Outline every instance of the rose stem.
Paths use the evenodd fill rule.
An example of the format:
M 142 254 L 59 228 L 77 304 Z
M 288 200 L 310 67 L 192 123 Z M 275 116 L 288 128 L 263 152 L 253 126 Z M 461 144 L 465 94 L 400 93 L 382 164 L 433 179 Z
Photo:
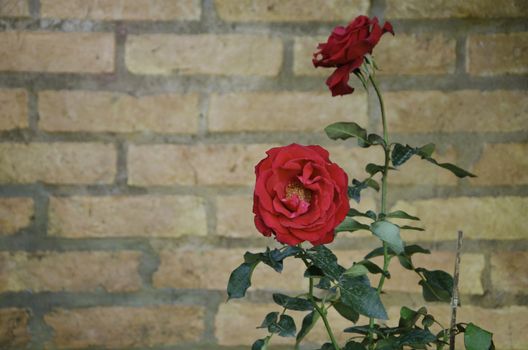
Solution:
M 390 149 L 384 103 L 381 93 L 372 75 L 370 75 L 369 78 L 377 95 L 380 105 L 382 119 L 383 133 L 385 158 L 384 169 L 382 173 L 381 204 L 381 214 L 386 215 L 386 206 L 388 186 L 387 181 L 390 158 Z M 380 295 L 382 291 L 386 273 L 390 262 L 390 258 L 388 252 L 388 245 L 383 241 L 384 258 L 383 271 L 381 275 L 377 289 L 377 294 Z M 374 318 L 371 317 L 369 321 L 369 334 L 370 344 L 372 345 L 374 321 Z
M 323 304 L 323 308 L 319 307 L 319 306 L 313 297 L 313 279 L 311 276 L 309 279 L 309 297 L 314 307 L 321 317 L 321 319 L 322 319 L 328 334 L 335 350 L 340 350 L 340 348 L 335 338 L 332 330 L 326 316 L 326 309 L 325 311 L 324 306 Z

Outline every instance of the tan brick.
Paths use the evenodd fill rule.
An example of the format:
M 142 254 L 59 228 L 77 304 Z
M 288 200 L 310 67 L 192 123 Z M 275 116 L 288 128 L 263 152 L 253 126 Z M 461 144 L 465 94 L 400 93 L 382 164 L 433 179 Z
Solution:
M 315 0 L 293 0 L 287 1 L 265 0 L 253 1 L 255 0 L 215 0 L 215 6 L 219 16 L 224 20 L 245 22 L 254 21 L 280 22 L 287 21 L 293 22 L 304 21 L 349 21 L 359 13 L 364 13 L 368 12 L 369 6 L 369 0 L 336 0 L 323 2 Z
M 254 238 L 259 236 L 260 234 L 256 229 L 254 223 L 252 209 L 253 201 L 253 197 L 252 193 L 247 195 L 240 195 L 218 196 L 216 200 L 217 226 L 216 233 L 221 236 L 240 238 Z
M 523 1 L 509 0 L 502 0 L 499 6 L 495 0 L 467 0 L 463 1 L 453 0 L 431 0 L 427 1 L 417 0 L 388 0 L 385 15 L 389 18 L 486 18 L 519 17 L 528 16 L 528 7 Z
M 250 145 L 236 144 L 212 144 L 191 146 L 181 145 L 145 145 L 129 147 L 128 158 L 129 184 L 137 186 L 160 185 L 173 185 L 177 184 L 186 185 L 198 184 L 213 185 L 251 185 L 255 182 L 254 166 L 266 156 L 265 152 L 273 145 L 254 144 Z
M 28 99 L 26 90 L 18 89 L 0 89 L 0 130 L 5 130 L 27 128 L 28 124 L 27 99 Z
M 67 291 L 80 292 L 97 291 L 100 287 L 109 292 L 128 292 L 138 290 L 141 286 L 141 281 L 138 271 L 141 256 L 139 252 L 124 251 L 120 252 L 67 252 L 63 253 L 47 252 L 26 253 L 22 252 L 6 252 L 0 253 L 1 268 L 0 273 L 0 292 L 16 292 L 29 290 L 33 292 L 54 291 Z
M 398 201 L 391 210 L 403 210 L 421 218 L 427 231 L 423 232 L 405 231 L 404 236 L 409 240 L 415 239 L 428 241 L 435 240 L 455 240 L 457 231 L 462 229 L 465 238 L 474 239 L 524 239 L 526 235 L 524 220 L 525 214 L 528 210 L 528 198 L 503 196 L 505 197 L 460 197 L 441 199 L 418 200 L 412 202 Z
M 190 35 L 150 34 L 152 35 L 134 35 L 127 38 L 125 59 L 128 69 L 134 74 L 182 74 L 237 75 L 276 76 L 281 69 L 283 47 L 281 39 L 267 36 L 249 35 L 213 35 L 209 34 Z
M 14 308 L 7 308 L 5 309 L 0 309 L 0 346 L 4 349 L 19 349 L 26 348 L 29 343 L 31 338 L 28 327 L 30 316 L 28 311 L 26 310 Z
M 414 91 L 391 92 L 384 94 L 388 116 L 389 131 L 396 132 L 424 133 L 429 132 L 505 132 L 522 131 L 528 128 L 528 102 L 527 93 L 523 91 L 507 91 L 503 90 L 489 91 L 461 90 L 452 92 L 430 91 Z
M 0 33 L 0 54 L 3 58 L 0 62 L 0 71 L 16 71 L 66 73 L 107 73 L 114 71 L 114 60 L 115 50 L 114 35 L 110 33 L 81 33 L 41 32 L 16 32 L 9 31 Z
M 414 34 L 412 35 L 399 35 L 395 38 L 387 36 L 382 39 L 374 51 L 374 57 L 380 69 L 379 74 L 400 75 L 447 74 L 454 72 L 456 55 L 455 50 L 456 43 L 454 39 L 449 39 L 442 35 L 422 34 Z M 294 43 L 294 57 L 293 70 L 296 75 L 323 76 L 329 76 L 333 70 L 320 68 L 314 69 L 312 62 L 312 55 L 319 43 L 326 42 L 327 37 L 320 36 L 316 37 L 296 37 Z M 351 81 L 358 79 L 352 76 Z M 436 52 L 432 57 L 431 52 Z
M 478 161 L 473 168 L 473 172 L 479 176 L 470 180 L 473 185 L 521 185 L 528 184 L 528 160 L 526 156 L 528 153 L 528 144 L 486 144 L 483 148 L 482 153 Z
M 8 235 L 13 234 L 22 229 L 30 225 L 33 217 L 34 211 L 33 200 L 30 198 L 24 198 L 21 197 L 17 198 L 0 198 L 0 235 Z
M 179 237 L 185 235 L 197 235 L 202 236 L 207 234 L 207 228 L 204 202 L 201 198 L 193 196 L 160 196 L 147 195 L 143 196 L 89 197 L 54 197 L 50 199 L 49 220 L 49 235 L 74 238 L 91 237 L 122 237 L 135 236 L 158 237 Z
M 526 274 L 526 265 L 528 262 L 528 252 L 509 252 L 505 253 L 496 253 L 491 256 L 491 276 L 494 290 L 503 291 L 514 293 L 524 293 L 528 287 L 528 277 Z
M 53 330 L 52 346 L 62 349 L 67 348 L 105 347 L 112 348 L 137 347 L 149 347 L 184 344 L 197 341 L 201 338 L 205 328 L 204 323 L 204 311 L 202 307 L 177 305 L 160 305 L 162 306 L 138 307 L 93 307 L 81 309 L 58 309 L 44 316 L 44 320 Z
M 199 112 L 198 107 L 198 96 L 194 94 L 183 95 L 169 94 L 146 96 L 132 96 L 125 94 L 106 92 L 74 91 L 46 91 L 39 93 L 39 113 L 40 117 L 39 126 L 42 130 L 53 131 L 127 132 L 148 131 L 166 133 L 197 133 Z
M 41 17 L 46 18 L 77 19 L 110 20 L 151 20 L 155 21 L 184 20 L 199 20 L 201 13 L 200 0 L 181 0 L 177 1 L 169 0 L 128 0 L 124 1 L 106 0 L 41 0 Z
M 257 252 L 265 251 L 264 247 L 259 248 L 233 249 L 198 249 L 194 248 L 173 250 L 165 249 L 160 252 L 160 266 L 153 279 L 154 287 L 159 288 L 182 288 L 226 290 L 230 274 L 236 268 L 243 262 L 243 256 L 246 251 Z M 284 263 L 284 271 L 279 274 L 267 265 L 259 264 L 253 273 L 252 285 L 248 291 L 261 290 L 304 291 L 307 287 L 307 281 L 303 276 L 305 265 L 298 259 L 289 258 Z M 270 244 L 274 243 L 270 239 Z
M 467 40 L 467 60 L 466 65 L 468 73 L 472 75 L 477 75 L 486 76 L 504 74 L 524 74 L 528 73 L 528 33 L 513 33 L 509 34 L 477 35 L 470 35 Z M 525 6 L 528 10 L 528 5 Z
M 291 93 L 234 93 L 211 96 L 208 120 L 209 130 L 216 132 L 261 131 L 277 130 L 282 131 L 314 131 L 321 132 L 324 127 L 331 123 L 350 119 L 351 115 L 358 124 L 366 124 L 367 118 L 367 107 L 366 94 L 356 94 L 352 98 L 342 99 L 333 99 L 326 93 L 289 92 Z
M 28 0 L 9 0 L 0 2 L 0 17 L 30 17 Z
M 106 144 L 90 143 L 33 143 L 29 144 L 17 143 L 0 143 L 0 183 L 30 183 L 40 181 L 45 183 L 60 184 L 103 184 L 110 183 L 114 180 L 116 172 L 116 154 L 114 146 Z

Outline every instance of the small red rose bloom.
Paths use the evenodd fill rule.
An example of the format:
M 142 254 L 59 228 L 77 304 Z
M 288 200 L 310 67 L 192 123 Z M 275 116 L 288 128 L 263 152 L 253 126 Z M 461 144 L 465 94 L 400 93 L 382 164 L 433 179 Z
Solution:
M 326 83 L 332 93 L 332 96 L 350 94 L 355 90 L 348 85 L 349 75 L 352 71 L 360 67 L 366 54 L 371 54 L 373 49 L 380 39 L 383 34 L 387 32 L 394 34 L 392 26 L 389 22 L 385 22 L 381 28 L 376 17 L 370 19 L 366 16 L 357 16 L 347 27 L 339 26 L 333 30 L 326 43 L 320 43 L 318 46 L 318 51 L 314 53 L 312 61 L 315 67 L 335 67 L 337 68 L 327 80 Z
M 325 244 L 333 241 L 335 227 L 343 221 L 349 209 L 349 203 L 347 193 L 348 178 L 345 172 L 336 164 L 329 161 L 329 153 L 321 147 L 315 145 L 307 146 L 292 144 L 288 146 L 273 148 L 266 152 L 268 156 L 257 164 L 255 168 L 256 178 L 253 211 L 255 215 L 255 224 L 257 228 L 263 235 L 268 236 L 274 235 L 279 242 L 290 245 L 295 245 L 304 241 L 308 241 L 315 245 Z

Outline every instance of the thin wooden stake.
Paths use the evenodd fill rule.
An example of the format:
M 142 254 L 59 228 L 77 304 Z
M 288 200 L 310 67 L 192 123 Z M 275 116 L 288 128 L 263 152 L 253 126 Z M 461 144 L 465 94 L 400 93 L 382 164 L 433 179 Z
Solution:
M 455 350 L 456 321 L 457 308 L 459 304 L 459 293 L 458 288 L 460 268 L 460 260 L 462 241 L 463 233 L 462 231 L 458 231 L 457 247 L 455 264 L 453 282 L 453 287 L 451 304 L 452 314 L 451 312 L 450 335 L 450 341 L 449 350 Z

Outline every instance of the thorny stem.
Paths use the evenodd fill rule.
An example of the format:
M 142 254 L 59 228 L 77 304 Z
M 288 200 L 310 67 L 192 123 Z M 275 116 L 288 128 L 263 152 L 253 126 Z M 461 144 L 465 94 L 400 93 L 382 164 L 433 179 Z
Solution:
M 369 78 L 376 93 L 380 104 L 383 130 L 384 148 L 385 157 L 384 164 L 384 169 L 382 173 L 381 200 L 381 214 L 386 214 L 386 208 L 388 185 L 387 181 L 390 158 L 390 149 L 387 124 L 384 103 L 381 93 L 372 74 Z M 380 278 L 377 289 L 377 294 L 380 295 L 382 291 L 386 273 L 390 263 L 390 257 L 388 253 L 388 245 L 383 241 L 384 262 L 383 267 L 383 272 Z M 369 344 L 372 349 L 373 337 L 374 318 L 370 318 L 369 323 Z
M 323 321 L 324 325 L 332 343 L 335 349 L 336 350 L 340 350 L 340 348 L 336 340 L 330 325 L 326 316 L 326 309 L 324 309 L 324 304 L 322 308 L 318 305 L 313 296 L 313 277 L 309 277 L 309 297 L 311 302 L 315 309 L 318 313 Z

